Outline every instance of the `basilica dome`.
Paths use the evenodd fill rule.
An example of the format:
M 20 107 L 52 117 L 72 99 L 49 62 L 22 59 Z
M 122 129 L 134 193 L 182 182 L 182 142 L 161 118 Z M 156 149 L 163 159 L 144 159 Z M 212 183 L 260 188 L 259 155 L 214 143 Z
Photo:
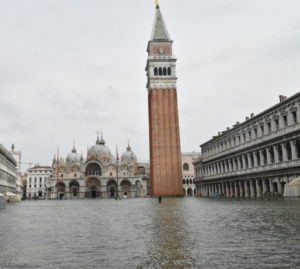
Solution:
M 137 162 L 137 158 L 136 154 L 132 151 L 130 145 L 128 145 L 127 149 L 121 156 L 121 162 L 128 163 L 133 162 Z
M 66 160 L 70 163 L 76 163 L 80 162 L 80 157 L 76 150 L 75 146 L 74 146 L 71 153 L 67 155 L 67 156 Z
M 105 144 L 105 140 L 101 137 L 101 139 L 100 140 L 98 136 L 97 139 L 97 140 L 95 145 L 91 146 L 88 150 L 88 156 L 91 157 L 93 156 L 94 157 L 98 159 L 102 159 L 111 160 L 113 159 L 113 157 L 110 150 Z

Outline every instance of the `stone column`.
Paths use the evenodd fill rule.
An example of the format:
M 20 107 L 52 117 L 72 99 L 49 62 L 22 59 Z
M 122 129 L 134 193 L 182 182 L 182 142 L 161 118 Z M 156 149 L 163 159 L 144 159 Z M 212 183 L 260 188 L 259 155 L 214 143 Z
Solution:
M 246 169 L 246 160 L 245 159 L 246 157 L 243 153 L 242 157 L 243 169 Z
M 244 182 L 245 196 L 245 198 L 248 198 L 249 197 L 249 193 L 248 182 L 246 179 Z
M 232 159 L 230 159 L 228 160 L 229 166 L 229 172 L 232 172 L 233 169 L 232 164 Z
M 257 196 L 258 198 L 261 197 L 261 188 L 259 184 L 259 179 L 257 179 L 255 180 L 256 188 Z
M 275 163 L 279 163 L 279 155 L 277 146 L 273 146 L 274 156 Z
M 230 196 L 231 198 L 234 194 L 234 190 L 232 185 L 233 183 L 233 182 L 229 182 L 230 186 Z
M 257 156 L 257 152 L 253 152 L 254 163 L 254 167 L 258 167 L 258 161 Z
M 225 183 L 226 187 L 226 197 L 230 197 L 229 192 L 230 194 L 230 189 L 229 182 L 227 182 Z
M 288 161 L 287 150 L 286 143 L 285 142 L 281 144 L 282 147 L 283 161 L 284 162 Z
M 240 157 L 237 157 L 238 170 L 241 170 L 241 161 Z
M 239 185 L 240 197 L 244 197 L 243 192 L 242 183 L 243 185 L 242 181 L 239 181 Z
M 265 195 L 266 193 L 267 188 L 266 187 L 266 183 L 265 179 L 262 179 L 262 187 L 263 191 L 262 189 L 262 194 Z
M 236 158 L 233 158 L 233 171 L 236 171 L 237 167 L 236 166 Z
M 278 190 L 278 194 L 280 195 L 284 194 L 282 192 L 282 188 L 280 180 L 280 178 L 277 178 L 277 184 Z
M 271 157 L 270 148 L 267 148 L 267 163 L 269 166 L 272 162 L 271 161 Z
M 234 181 L 234 187 L 235 197 L 238 197 L 238 185 L 236 181 Z
M 273 181 L 272 178 L 269 178 L 269 187 L 271 195 L 274 195 Z
M 252 168 L 251 161 L 251 159 L 250 154 L 252 153 L 247 153 L 246 155 L 248 162 L 248 168 Z
M 253 180 L 250 180 L 250 197 L 253 198 L 255 197 L 254 188 L 253 184 Z
M 263 150 L 259 150 L 260 158 L 260 166 L 263 166 L 264 164 L 264 159 Z
M 292 160 L 296 160 L 297 158 L 297 154 L 296 143 L 297 139 L 296 141 L 295 139 L 290 141 L 289 142 L 291 146 L 292 158 Z

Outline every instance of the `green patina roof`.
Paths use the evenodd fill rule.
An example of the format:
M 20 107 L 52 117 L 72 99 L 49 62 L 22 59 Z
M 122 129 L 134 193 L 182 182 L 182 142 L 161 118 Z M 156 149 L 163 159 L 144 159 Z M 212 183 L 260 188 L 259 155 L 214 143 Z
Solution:
M 153 39 L 156 40 L 169 40 L 168 36 L 167 31 L 165 28 L 165 26 L 161 15 L 159 11 L 159 15 L 158 13 L 155 23 L 155 26 Z

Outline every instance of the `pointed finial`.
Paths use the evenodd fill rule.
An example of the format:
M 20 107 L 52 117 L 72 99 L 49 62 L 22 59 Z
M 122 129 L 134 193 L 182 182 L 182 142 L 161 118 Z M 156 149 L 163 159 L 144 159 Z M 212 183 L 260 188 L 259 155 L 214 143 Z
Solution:
M 103 131 L 101 129 L 101 139 L 103 139 Z
M 128 141 L 127 151 L 131 151 L 130 142 L 129 138 Z
M 11 148 L 13 152 L 15 147 L 13 143 L 11 147 Z
M 75 142 L 75 140 L 73 140 L 73 146 L 72 153 L 76 153 Z
M 116 144 L 116 160 L 119 161 L 118 147 Z

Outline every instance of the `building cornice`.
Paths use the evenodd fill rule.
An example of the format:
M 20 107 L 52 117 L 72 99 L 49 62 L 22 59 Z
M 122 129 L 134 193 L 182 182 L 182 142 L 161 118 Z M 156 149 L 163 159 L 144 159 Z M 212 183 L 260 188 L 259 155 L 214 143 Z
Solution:
M 254 147 L 261 147 L 262 144 L 270 142 L 279 138 L 286 137 L 300 132 L 300 123 L 299 123 L 292 126 L 290 126 L 284 129 L 281 129 L 277 131 L 271 133 L 257 138 L 255 140 L 249 141 L 245 143 L 222 151 L 222 152 L 214 154 L 211 156 L 206 157 L 202 157 L 202 163 L 205 163 L 210 161 L 223 158 L 229 155 L 231 156 L 234 154 L 240 154 L 245 151 L 248 150 L 252 149 Z
M 297 93 L 281 102 L 276 104 L 269 108 L 241 123 L 240 123 L 229 130 L 224 132 L 216 137 L 214 137 L 206 142 L 200 145 L 200 147 L 203 147 L 209 144 L 214 141 L 218 141 L 223 139 L 227 137 L 229 135 L 237 131 L 238 130 L 243 128 L 254 123 L 255 122 L 260 118 L 265 115 L 281 107 L 281 106 L 285 106 L 290 102 L 294 100 L 295 102 L 297 98 L 300 98 L 300 92 Z

